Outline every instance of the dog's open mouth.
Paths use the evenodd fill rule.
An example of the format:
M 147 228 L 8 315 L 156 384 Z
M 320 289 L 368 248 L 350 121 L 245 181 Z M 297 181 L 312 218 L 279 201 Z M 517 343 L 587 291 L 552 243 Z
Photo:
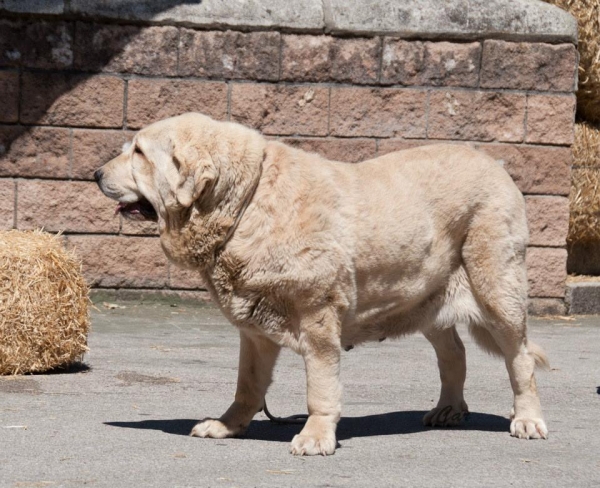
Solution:
M 118 203 L 115 214 L 119 213 L 130 220 L 143 220 L 158 221 L 158 217 L 156 212 L 150 202 L 145 199 L 144 199 L 131 203 Z

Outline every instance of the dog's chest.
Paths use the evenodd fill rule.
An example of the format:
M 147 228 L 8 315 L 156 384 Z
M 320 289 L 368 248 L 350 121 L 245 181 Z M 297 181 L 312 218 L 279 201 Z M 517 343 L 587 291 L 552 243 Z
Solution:
M 275 289 L 265 289 L 253 283 L 251 273 L 246 264 L 232 253 L 223 252 L 216 259 L 213 267 L 204 271 L 203 276 L 213 296 L 228 319 L 235 325 L 243 328 L 247 327 L 256 328 L 269 335 L 281 335 L 290 321 L 291 308 L 284 296 L 278 296 Z

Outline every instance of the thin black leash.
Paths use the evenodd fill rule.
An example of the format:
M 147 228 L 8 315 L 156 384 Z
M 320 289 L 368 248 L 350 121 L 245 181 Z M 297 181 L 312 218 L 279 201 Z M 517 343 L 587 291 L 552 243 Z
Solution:
M 273 416 L 267 408 L 266 400 L 265 398 L 264 403 L 263 410 L 265 414 L 269 419 L 272 422 L 279 424 L 304 424 L 308 418 L 308 414 L 299 414 L 293 415 L 286 417 L 281 417 Z
M 279 424 L 304 424 L 310 415 L 304 414 L 297 414 L 286 417 L 278 417 L 271 414 L 267 406 L 266 399 L 265 397 L 264 402 L 263 411 L 270 421 Z M 349 351 L 355 347 L 351 345 L 344 347 L 345 351 Z M 379 339 L 379 342 L 383 342 L 386 338 L 384 337 Z

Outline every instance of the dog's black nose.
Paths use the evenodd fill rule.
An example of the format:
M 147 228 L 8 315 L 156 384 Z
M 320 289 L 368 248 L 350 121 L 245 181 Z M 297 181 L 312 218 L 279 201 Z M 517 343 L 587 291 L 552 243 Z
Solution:
M 102 169 L 99 169 L 94 172 L 94 178 L 97 183 L 99 183 L 103 175 L 103 173 Z

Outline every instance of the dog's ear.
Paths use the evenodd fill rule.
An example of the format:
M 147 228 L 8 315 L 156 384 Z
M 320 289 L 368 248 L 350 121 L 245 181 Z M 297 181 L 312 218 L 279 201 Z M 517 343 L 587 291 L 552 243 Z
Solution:
M 216 179 L 217 175 L 215 166 L 209 154 L 200 154 L 196 148 L 188 146 L 189 147 L 175 148 L 173 152 L 173 162 L 179 172 L 179 181 L 175 190 L 175 196 L 179 205 L 186 208 L 191 206 L 194 202 L 201 198 L 206 191 L 208 191 Z

